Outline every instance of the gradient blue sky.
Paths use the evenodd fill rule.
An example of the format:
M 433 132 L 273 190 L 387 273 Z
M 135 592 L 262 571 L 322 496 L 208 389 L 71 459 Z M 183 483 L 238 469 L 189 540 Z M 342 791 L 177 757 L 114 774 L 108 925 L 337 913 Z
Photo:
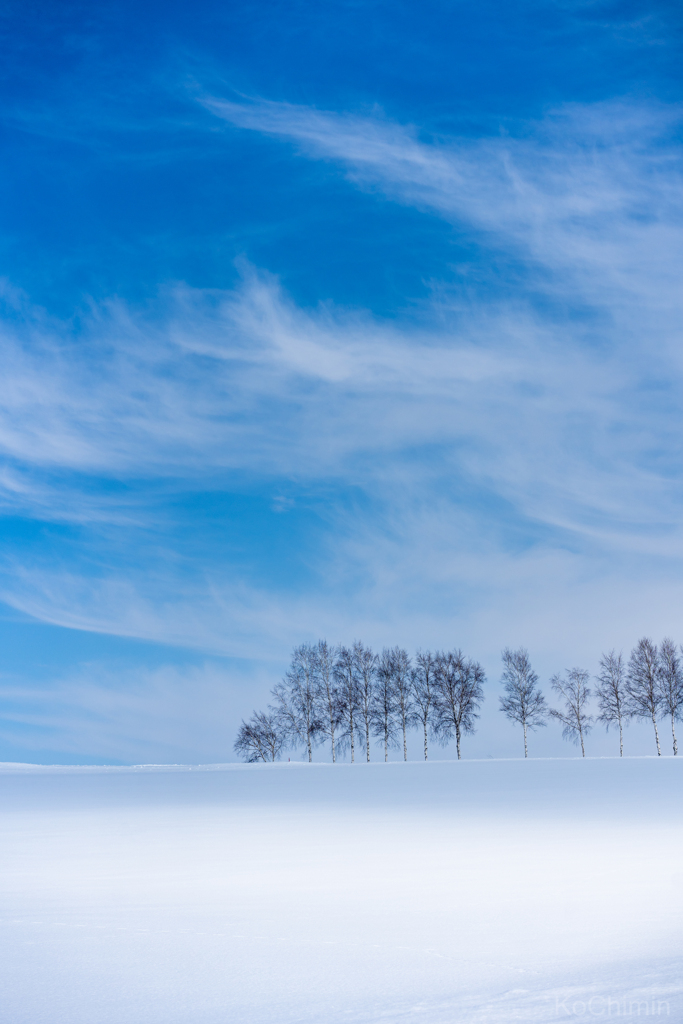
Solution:
M 41 762 L 230 760 L 238 720 L 265 701 L 294 644 L 308 638 L 464 649 L 487 667 L 488 704 L 470 756 L 517 754 L 520 740 L 496 712 L 502 646 L 526 644 L 543 681 L 570 664 L 596 670 L 601 650 L 631 646 L 642 633 L 683 639 L 682 421 L 683 185 L 681 7 L 673 3 L 150 3 L 20 2 L 2 4 L 1 459 L 0 759 Z M 552 726 L 536 738 L 536 754 L 575 754 Z M 631 753 L 652 752 L 649 732 L 631 728 Z M 611 753 L 614 739 L 595 732 L 591 751 Z

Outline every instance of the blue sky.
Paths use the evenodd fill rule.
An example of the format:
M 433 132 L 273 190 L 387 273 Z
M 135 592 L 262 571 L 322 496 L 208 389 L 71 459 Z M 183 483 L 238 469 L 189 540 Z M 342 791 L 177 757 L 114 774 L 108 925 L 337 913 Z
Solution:
M 464 649 L 487 667 L 489 704 L 470 755 L 516 754 L 517 738 L 496 713 L 500 649 L 525 643 L 543 680 L 570 664 L 595 670 L 602 650 L 631 646 L 642 633 L 683 639 L 681 488 L 683 253 L 681 10 L 675 3 L 198 3 L 10 3 L 3 5 L 1 298 L 0 519 L 0 742 L 5 760 L 73 761 L 228 760 L 238 719 L 265 702 L 295 643 L 308 639 Z M 537 753 L 574 753 L 550 727 L 538 739 Z M 650 752 L 649 736 L 632 729 L 632 752 Z M 612 738 L 595 733 L 593 752 L 609 752 Z

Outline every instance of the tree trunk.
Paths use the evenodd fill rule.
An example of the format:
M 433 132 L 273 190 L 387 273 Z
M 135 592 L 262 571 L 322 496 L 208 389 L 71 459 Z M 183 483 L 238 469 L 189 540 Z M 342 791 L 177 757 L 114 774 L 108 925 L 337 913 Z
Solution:
M 404 761 L 407 761 L 407 750 L 406 727 L 406 721 L 404 716 L 403 721 L 403 743 Z
M 526 720 L 523 722 L 524 740 L 524 755 L 526 759 L 528 757 L 527 734 L 527 725 Z
M 385 722 L 384 750 L 385 756 L 385 764 L 388 760 L 388 728 Z
M 620 756 L 623 757 L 623 728 L 621 716 L 619 716 L 619 723 L 620 745 Z
M 425 719 L 424 726 L 424 758 L 426 762 L 428 759 L 428 742 L 427 727 L 427 723 Z
M 579 729 L 581 746 L 582 753 L 582 757 L 585 757 L 585 752 L 583 734 L 581 728 Z
M 370 760 L 369 732 L 369 718 L 366 710 L 365 721 L 366 747 L 366 760 L 369 764 Z
M 331 718 L 331 741 L 332 759 L 332 763 L 336 762 L 335 738 L 334 731 L 334 727 Z
M 311 736 L 309 731 L 307 734 L 308 757 L 309 762 L 312 762 L 312 751 Z
M 457 758 L 461 760 L 460 739 L 460 727 L 458 723 L 456 726 L 456 738 Z
M 655 734 L 657 750 L 658 756 L 661 756 L 661 752 L 656 721 L 654 713 L 653 712 L 652 718 Z
M 355 759 L 355 749 L 354 740 L 355 742 L 354 731 L 353 710 L 351 707 L 350 712 L 350 732 L 351 754 L 351 762 L 354 763 Z
M 677 742 L 674 725 L 674 715 L 672 712 L 671 719 L 672 726 L 673 746 L 673 751 L 675 757 L 678 753 L 677 746 Z

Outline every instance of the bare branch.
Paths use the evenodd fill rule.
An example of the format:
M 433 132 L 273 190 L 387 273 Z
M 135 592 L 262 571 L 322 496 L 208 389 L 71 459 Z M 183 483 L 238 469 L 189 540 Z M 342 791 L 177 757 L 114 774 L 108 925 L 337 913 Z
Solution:
M 630 717 L 626 688 L 625 669 L 621 652 L 618 654 L 613 650 L 607 654 L 602 656 L 600 663 L 600 672 L 596 678 L 596 691 L 599 713 L 597 720 L 606 726 L 607 732 L 611 724 L 615 724 L 619 727 L 620 747 L 620 756 L 623 756 L 623 725 Z
M 284 679 L 274 687 L 272 692 L 273 702 L 270 709 L 276 716 L 279 728 L 293 745 L 303 745 L 307 751 L 309 763 L 312 759 L 312 750 L 321 730 L 318 703 L 316 699 L 316 676 L 317 662 L 315 649 L 309 644 L 303 644 L 294 649 L 291 665 Z
M 344 747 L 350 747 L 351 761 L 355 762 L 355 739 L 357 720 L 357 714 L 360 702 L 360 694 L 356 663 L 353 648 L 341 646 L 337 649 L 337 656 L 334 668 L 334 673 L 339 692 L 342 729 L 340 740 Z
M 364 646 L 360 641 L 355 641 L 353 647 L 353 655 L 358 691 L 358 723 L 357 730 L 360 740 L 366 751 L 366 760 L 370 762 L 370 734 L 372 727 L 372 706 L 375 678 L 378 659 L 369 647 Z
M 484 671 L 478 663 L 465 658 L 460 650 L 437 653 L 435 678 L 436 684 L 436 732 L 442 742 L 447 742 L 455 731 L 456 740 L 457 758 L 461 759 L 461 739 L 463 733 L 474 733 L 474 721 L 479 717 L 478 710 L 484 698 L 482 683 L 486 680 Z
M 521 724 L 523 728 L 525 759 L 528 755 L 527 730 L 545 726 L 548 711 L 545 697 L 537 686 L 538 677 L 531 667 L 528 651 L 523 647 L 515 651 L 507 648 L 502 653 L 504 669 L 501 679 L 506 695 L 499 698 L 500 708 L 510 721 Z
M 662 712 L 670 717 L 671 722 L 674 757 L 678 752 L 675 730 L 675 720 L 680 720 L 683 713 L 683 672 L 676 647 L 671 639 L 665 638 L 660 645 L 659 658 L 658 678 Z
M 658 756 L 662 756 L 657 727 L 657 721 L 662 709 L 662 697 L 659 685 L 659 655 L 656 645 L 647 637 L 640 640 L 632 652 L 629 661 L 626 689 L 629 713 L 635 717 L 649 718 L 653 724 Z
M 330 743 L 332 762 L 336 763 L 337 746 L 339 730 L 343 718 L 339 688 L 335 680 L 334 667 L 337 654 L 337 650 L 325 640 L 319 640 L 314 649 L 314 688 L 316 711 L 316 718 L 319 723 L 320 737 L 325 736 Z
M 435 703 L 436 699 L 436 684 L 435 680 L 436 666 L 436 661 L 432 653 L 418 651 L 415 660 L 415 664 L 411 674 L 412 697 L 415 721 L 422 725 L 424 737 L 424 759 L 428 760 L 428 733 L 434 731 L 436 711 Z
M 587 684 L 589 680 L 589 672 L 576 668 L 566 671 L 564 680 L 560 675 L 555 675 L 551 680 L 552 689 L 564 700 L 564 710 L 550 709 L 549 714 L 563 725 L 563 738 L 568 739 L 575 743 L 580 744 L 583 758 L 585 755 L 584 738 L 592 729 L 593 717 L 586 713 L 586 705 L 591 695 L 591 691 Z
M 392 651 L 385 648 L 378 661 L 376 676 L 376 682 L 371 707 L 371 722 L 374 735 L 382 739 L 384 746 L 384 761 L 388 761 L 388 748 L 397 746 L 396 735 L 397 731 L 396 708 L 394 699 L 393 676 L 393 660 Z

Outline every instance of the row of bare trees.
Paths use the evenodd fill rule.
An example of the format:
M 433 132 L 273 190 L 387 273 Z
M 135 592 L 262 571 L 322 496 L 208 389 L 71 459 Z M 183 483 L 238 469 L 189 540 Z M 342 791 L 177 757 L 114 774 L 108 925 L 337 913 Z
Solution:
M 403 756 L 407 761 L 407 733 L 417 725 L 423 731 L 425 760 L 430 736 L 445 744 L 455 737 L 458 759 L 464 734 L 473 732 L 482 700 L 485 677 L 482 667 L 458 650 L 433 654 L 418 652 L 413 662 L 402 647 L 385 648 L 379 656 L 361 642 L 335 648 L 323 640 L 314 645 L 304 643 L 294 650 L 291 665 L 283 680 L 274 687 L 268 712 L 258 712 L 241 725 L 235 745 L 236 752 L 248 761 L 276 760 L 285 746 L 303 747 L 311 762 L 315 745 L 328 743 L 333 763 L 341 752 L 349 752 L 353 763 L 359 746 L 369 762 L 372 738 L 380 740 L 387 762 L 389 750 L 402 744 Z
M 401 647 L 384 649 L 379 656 L 362 643 L 335 647 L 321 641 L 296 647 L 286 677 L 272 689 L 272 700 L 267 712 L 257 712 L 240 727 L 234 750 L 247 761 L 275 761 L 286 747 L 303 747 L 310 762 L 316 745 L 328 743 L 333 763 L 341 752 L 348 752 L 354 762 L 358 746 L 370 761 L 371 738 L 381 740 L 387 762 L 389 749 L 401 745 L 407 761 L 407 732 L 417 726 L 423 734 L 426 761 L 430 736 L 443 745 L 455 737 L 458 759 L 464 734 L 473 733 L 484 696 L 485 675 L 481 666 L 458 650 L 434 653 L 418 652 L 413 661 Z M 579 745 L 585 757 L 585 739 L 595 722 L 619 729 L 620 753 L 623 757 L 623 726 L 634 717 L 652 720 L 658 755 L 662 755 L 657 722 L 665 717 L 671 722 L 674 755 L 678 754 L 675 723 L 683 717 L 683 670 L 679 650 L 669 638 L 658 646 L 645 637 L 634 648 L 627 663 L 616 650 L 603 655 L 593 689 L 589 672 L 575 667 L 552 677 L 549 684 L 559 699 L 560 708 L 549 707 L 526 649 L 504 650 L 500 709 L 509 720 L 522 726 L 525 758 L 528 754 L 528 732 L 557 719 L 565 737 Z M 593 696 L 597 702 L 597 714 L 590 713 Z

